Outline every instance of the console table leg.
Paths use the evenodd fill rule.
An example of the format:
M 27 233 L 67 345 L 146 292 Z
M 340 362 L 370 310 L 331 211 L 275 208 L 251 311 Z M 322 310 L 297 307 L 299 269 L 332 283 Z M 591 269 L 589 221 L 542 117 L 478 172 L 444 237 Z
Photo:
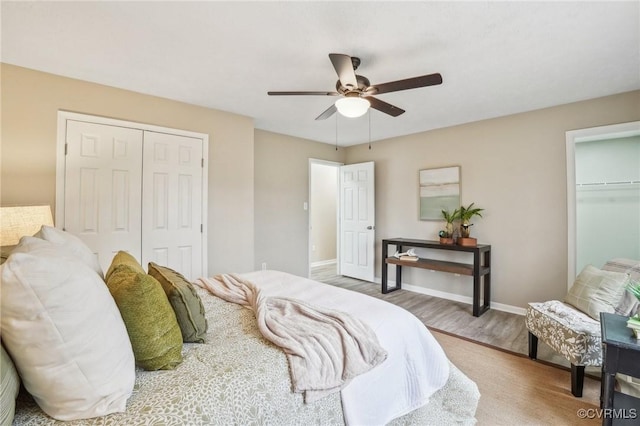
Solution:
M 382 293 L 384 294 L 388 293 L 388 285 L 387 281 L 388 269 L 388 265 L 385 260 L 388 255 L 388 244 L 385 242 L 383 242 L 382 247 L 382 257 L 381 255 L 382 267 L 381 279 L 382 289 Z
M 480 278 L 475 276 L 474 275 L 473 282 L 474 280 L 473 287 L 473 316 L 478 317 L 480 316 L 480 288 L 481 290 L 480 282 Z
M 473 316 L 478 317 L 480 316 L 480 298 L 481 288 L 480 265 L 480 258 L 479 253 L 475 252 L 474 255 L 473 278 Z
M 396 276 L 395 289 L 401 289 L 401 288 L 402 266 L 398 265 L 396 265 Z M 398 245 L 396 249 L 400 252 L 402 252 L 402 246 Z
M 402 270 L 402 266 L 398 265 L 396 265 L 396 277 L 395 288 L 397 289 L 401 289 L 401 282 Z
M 487 272 L 483 277 L 484 287 L 484 303 L 483 310 L 487 311 L 490 307 L 491 293 L 491 272 Z M 484 267 L 489 268 L 491 267 L 491 251 L 484 251 Z

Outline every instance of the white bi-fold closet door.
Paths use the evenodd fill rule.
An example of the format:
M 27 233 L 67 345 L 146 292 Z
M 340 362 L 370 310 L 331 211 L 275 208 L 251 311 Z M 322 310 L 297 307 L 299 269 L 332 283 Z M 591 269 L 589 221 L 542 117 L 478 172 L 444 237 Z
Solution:
M 190 279 L 202 277 L 202 239 L 203 217 L 202 211 L 203 143 L 202 139 L 145 131 L 143 142 L 142 205 L 142 256 L 143 262 L 153 261 L 161 265 L 166 265 L 181 272 Z
M 106 271 L 115 253 L 123 249 L 135 256 L 145 268 L 150 261 L 171 267 L 192 280 L 206 274 L 206 254 L 204 216 L 206 209 L 206 135 L 68 113 L 60 112 L 59 139 L 64 139 L 63 158 L 58 161 L 58 176 L 56 219 L 57 225 L 81 238 L 98 256 L 102 268 Z

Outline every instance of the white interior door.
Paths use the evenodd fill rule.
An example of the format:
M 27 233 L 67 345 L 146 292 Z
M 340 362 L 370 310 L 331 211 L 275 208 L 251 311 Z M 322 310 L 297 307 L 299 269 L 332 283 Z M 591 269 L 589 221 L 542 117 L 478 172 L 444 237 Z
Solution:
M 374 276 L 375 258 L 374 254 L 375 244 L 375 203 L 374 162 L 356 164 L 340 166 L 340 274 L 373 282 Z
M 66 126 L 66 144 L 64 189 L 64 215 L 63 228 L 79 237 L 97 254 L 102 269 L 106 271 L 115 253 L 119 250 L 126 250 L 140 260 L 141 235 L 142 145 L 143 134 L 141 130 L 69 120 Z
M 142 241 L 142 261 L 144 266 L 150 261 L 167 266 L 180 272 L 188 279 L 193 280 L 201 276 L 203 271 L 202 247 L 203 243 L 202 194 L 203 160 L 203 139 L 145 131 L 143 153 L 143 190 L 142 224 L 144 237 Z

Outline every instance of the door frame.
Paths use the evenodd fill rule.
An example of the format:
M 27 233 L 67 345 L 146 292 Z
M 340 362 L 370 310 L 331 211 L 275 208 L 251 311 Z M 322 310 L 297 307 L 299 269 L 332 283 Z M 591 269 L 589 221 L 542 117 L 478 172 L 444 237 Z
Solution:
M 319 165 L 323 165 L 335 167 L 338 171 L 338 178 L 336 184 L 336 233 L 336 258 L 337 262 L 336 267 L 336 271 L 337 275 L 340 275 L 340 253 L 341 241 L 340 237 L 341 233 L 340 222 L 340 202 L 339 185 L 340 181 L 339 176 L 339 169 L 345 163 L 319 159 L 309 158 L 308 165 L 309 186 L 308 189 L 308 239 L 308 264 L 307 277 L 310 277 L 311 273 L 312 245 L 312 231 L 311 227 L 312 219 L 312 206 L 311 201 L 312 179 L 312 167 L 314 164 Z
M 209 161 L 208 157 L 209 135 L 207 134 L 136 122 L 79 113 L 63 110 L 58 110 L 57 121 L 56 166 L 55 199 L 55 226 L 61 229 L 64 222 L 65 213 L 64 209 L 65 189 L 66 145 L 66 121 L 76 121 L 135 129 L 202 139 L 203 143 L 202 208 L 202 270 L 203 276 L 208 276 L 208 252 L 207 248 L 208 236 L 208 167 Z

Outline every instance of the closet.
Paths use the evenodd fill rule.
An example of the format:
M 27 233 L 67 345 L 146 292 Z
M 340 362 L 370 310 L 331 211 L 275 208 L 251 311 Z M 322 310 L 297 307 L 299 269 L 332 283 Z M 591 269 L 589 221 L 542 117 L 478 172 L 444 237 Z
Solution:
M 207 157 L 208 135 L 67 112 L 60 112 L 58 119 L 58 152 L 56 198 L 56 225 L 82 239 L 97 255 L 102 268 L 106 271 L 116 251 L 125 250 L 137 258 L 145 269 L 150 261 L 175 269 L 192 280 L 206 274 L 206 230 L 205 223 L 207 200 Z
M 607 260 L 618 257 L 640 259 L 640 136 L 627 136 L 629 137 L 605 138 L 582 141 L 575 144 L 576 208 L 576 270 L 581 271 L 584 266 L 591 264 L 601 267 Z

